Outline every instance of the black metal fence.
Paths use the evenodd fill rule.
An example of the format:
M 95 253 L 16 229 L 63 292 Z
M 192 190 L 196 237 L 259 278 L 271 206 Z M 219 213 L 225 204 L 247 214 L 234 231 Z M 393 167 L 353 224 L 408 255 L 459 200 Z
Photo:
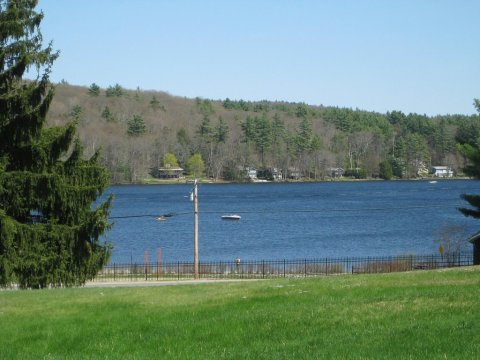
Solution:
M 281 260 L 239 261 L 199 262 L 199 278 L 204 279 L 261 279 L 270 278 L 319 276 L 345 274 L 380 273 L 435 269 L 473 265 L 473 254 L 467 254 L 434 255 L 423 256 L 413 255 L 395 256 L 385 257 L 356 257 L 294 260 Z M 190 262 L 169 262 L 145 264 L 134 263 L 126 264 L 110 264 L 100 271 L 94 281 L 128 281 L 151 280 L 183 280 L 194 278 L 194 264 Z

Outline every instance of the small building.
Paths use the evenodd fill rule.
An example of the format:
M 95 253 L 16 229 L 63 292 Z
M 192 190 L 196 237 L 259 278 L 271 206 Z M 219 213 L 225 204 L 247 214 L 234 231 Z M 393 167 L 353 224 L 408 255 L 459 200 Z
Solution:
M 257 171 L 257 178 L 260 179 L 270 181 L 279 181 L 283 180 L 282 176 L 282 172 L 280 169 L 274 168 L 266 168 Z
M 282 170 L 275 168 L 273 168 L 272 171 L 272 176 L 274 181 L 281 181 L 283 178 Z
M 298 169 L 294 167 L 292 167 L 288 169 L 288 177 L 289 179 L 298 180 L 302 177 L 301 171 Z
M 161 168 L 152 169 L 151 173 L 153 177 L 161 179 L 179 179 L 183 178 L 184 170 L 183 168 L 177 167 L 159 167 Z
M 472 243 L 473 245 L 473 265 L 480 265 L 480 231 L 469 238 L 468 241 Z
M 339 167 L 335 168 L 331 167 L 333 168 L 329 168 L 329 172 L 331 177 L 334 178 L 340 178 L 344 176 L 345 170 L 344 169 Z
M 431 169 L 431 174 L 435 177 L 448 178 L 453 177 L 453 171 L 450 167 L 446 166 L 433 166 Z
M 257 170 L 255 168 L 251 167 L 245 167 L 245 174 L 246 178 L 252 180 L 256 180 L 257 178 Z

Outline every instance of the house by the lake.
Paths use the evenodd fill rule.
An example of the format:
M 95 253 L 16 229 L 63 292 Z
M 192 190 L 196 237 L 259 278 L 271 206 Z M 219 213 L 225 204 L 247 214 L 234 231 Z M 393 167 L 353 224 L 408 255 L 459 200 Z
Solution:
M 283 178 L 282 170 L 281 170 L 277 168 L 273 168 L 272 171 L 272 176 L 274 181 L 281 181 Z
M 183 168 L 179 167 L 170 167 L 166 166 L 168 167 L 164 167 L 156 168 L 152 169 L 151 174 L 153 177 L 161 179 L 179 179 L 183 178 L 184 170 Z
M 301 172 L 298 168 L 294 167 L 290 167 L 288 170 L 288 177 L 289 179 L 298 180 L 302 177 L 302 173 Z
M 453 177 L 453 171 L 450 167 L 446 166 L 433 166 L 431 169 L 431 174 L 435 177 L 448 178 Z
M 281 170 L 276 168 L 265 168 L 263 169 L 257 170 L 257 178 L 261 180 L 274 181 L 280 181 L 283 179 Z
M 245 167 L 245 170 L 246 178 L 252 180 L 256 180 L 257 178 L 257 170 L 255 168 L 251 167 Z
M 345 170 L 342 168 L 338 167 L 336 168 L 329 168 L 329 172 L 331 177 L 334 178 L 339 178 L 344 176 Z

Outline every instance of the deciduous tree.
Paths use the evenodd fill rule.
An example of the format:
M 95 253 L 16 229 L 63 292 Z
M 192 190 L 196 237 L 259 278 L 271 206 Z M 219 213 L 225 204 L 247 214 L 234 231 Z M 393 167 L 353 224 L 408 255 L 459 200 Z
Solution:
M 205 166 L 204 162 L 200 154 L 193 154 L 188 160 L 186 165 L 187 171 L 190 175 L 192 175 L 196 178 L 202 176 L 203 172 L 204 172 Z
M 164 167 L 166 167 L 170 168 L 177 167 L 179 166 L 178 161 L 175 155 L 171 153 L 166 153 L 163 158 L 163 163 Z

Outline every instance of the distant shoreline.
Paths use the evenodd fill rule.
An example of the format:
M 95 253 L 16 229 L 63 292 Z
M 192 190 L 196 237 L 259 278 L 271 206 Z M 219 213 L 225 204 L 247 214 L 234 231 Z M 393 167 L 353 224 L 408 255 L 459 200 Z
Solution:
M 474 178 L 468 177 L 455 177 L 449 178 L 427 177 L 419 178 L 401 179 L 395 178 L 389 180 L 385 180 L 380 178 L 356 179 L 348 178 L 344 178 L 317 180 L 297 180 L 275 181 L 264 180 L 256 181 L 238 181 L 216 180 L 200 178 L 198 181 L 203 184 L 267 184 L 308 183 L 319 183 L 342 182 L 365 182 L 388 181 L 444 181 L 467 180 L 475 180 Z M 182 178 L 184 179 L 170 179 L 166 180 L 156 179 L 145 179 L 140 182 L 131 182 L 111 183 L 110 186 L 131 185 L 184 185 L 193 183 L 193 180 Z

